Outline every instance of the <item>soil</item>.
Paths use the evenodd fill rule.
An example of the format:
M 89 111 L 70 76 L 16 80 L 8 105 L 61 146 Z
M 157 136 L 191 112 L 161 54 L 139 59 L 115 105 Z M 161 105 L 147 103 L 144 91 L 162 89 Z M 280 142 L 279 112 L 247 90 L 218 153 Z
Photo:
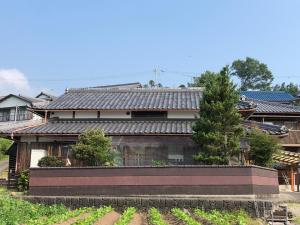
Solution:
M 143 220 L 142 216 L 138 213 L 136 213 L 134 214 L 132 219 L 128 225 L 142 225 L 143 224 Z
M 89 213 L 85 213 L 80 215 L 79 216 L 68 219 L 68 220 L 61 223 L 57 223 L 53 225 L 70 225 L 78 220 L 83 219 L 84 219 L 89 216 Z
M 103 217 L 99 219 L 96 223 L 93 224 L 96 225 L 112 225 L 120 218 L 120 214 L 114 211 L 111 212 L 107 214 Z
M 168 213 L 168 214 L 161 215 L 163 216 L 163 218 L 167 224 L 174 225 L 186 225 L 184 222 L 178 219 L 174 216 L 172 214 Z

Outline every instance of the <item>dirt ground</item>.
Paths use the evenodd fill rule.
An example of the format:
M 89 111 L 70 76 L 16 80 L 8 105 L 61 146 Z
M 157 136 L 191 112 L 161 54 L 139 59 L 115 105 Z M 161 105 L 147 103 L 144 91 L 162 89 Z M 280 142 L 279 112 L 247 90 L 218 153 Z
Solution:
M 120 214 L 114 211 L 112 212 L 111 212 L 107 214 L 96 222 L 94 225 L 112 225 L 120 218 Z
M 86 213 L 81 215 L 80 215 L 76 217 L 68 219 L 68 220 L 61 223 L 53 224 L 56 225 L 70 225 L 78 220 L 86 218 L 89 214 L 90 213 Z

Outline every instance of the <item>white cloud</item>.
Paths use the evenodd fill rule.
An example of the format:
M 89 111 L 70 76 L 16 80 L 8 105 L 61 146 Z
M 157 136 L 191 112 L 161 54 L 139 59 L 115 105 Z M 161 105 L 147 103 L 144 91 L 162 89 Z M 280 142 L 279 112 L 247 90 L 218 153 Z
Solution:
M 0 96 L 2 96 L 7 95 L 12 93 L 15 94 L 22 94 L 26 95 L 27 94 L 31 94 L 28 92 L 31 92 L 31 88 L 28 81 L 26 77 L 23 73 L 16 69 L 0 69 Z

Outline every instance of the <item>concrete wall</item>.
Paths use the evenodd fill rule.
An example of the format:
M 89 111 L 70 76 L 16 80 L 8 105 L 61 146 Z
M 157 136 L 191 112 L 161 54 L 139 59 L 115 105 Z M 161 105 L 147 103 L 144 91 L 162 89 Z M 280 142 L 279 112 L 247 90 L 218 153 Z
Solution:
M 145 195 L 160 195 L 164 194 L 175 195 L 270 195 L 279 193 L 278 179 L 276 170 L 261 167 L 251 166 L 172 166 L 170 167 L 100 167 L 86 168 L 82 167 L 78 168 L 30 168 L 30 175 L 29 191 L 31 195 L 65 196 L 66 195 L 105 195 L 114 196 Z
M 268 200 L 243 200 L 231 198 L 229 199 L 220 199 L 222 198 L 214 199 L 210 198 L 206 199 L 193 197 L 194 198 L 172 196 L 171 198 L 166 196 L 152 197 L 147 196 L 147 197 L 140 196 L 132 197 L 117 196 L 111 197 L 101 196 L 82 196 L 78 197 L 64 196 L 57 197 L 53 196 L 29 196 L 23 195 L 19 198 L 35 203 L 39 203 L 49 205 L 58 204 L 62 204 L 73 209 L 81 207 L 96 207 L 96 208 L 109 205 L 113 207 L 114 209 L 122 211 L 126 208 L 131 206 L 141 210 L 147 211 L 149 209 L 153 207 L 157 208 L 163 211 L 178 207 L 188 209 L 201 208 L 199 209 L 207 210 L 234 211 L 243 210 L 251 215 L 255 217 L 260 217 L 269 216 L 273 206 L 272 202 Z

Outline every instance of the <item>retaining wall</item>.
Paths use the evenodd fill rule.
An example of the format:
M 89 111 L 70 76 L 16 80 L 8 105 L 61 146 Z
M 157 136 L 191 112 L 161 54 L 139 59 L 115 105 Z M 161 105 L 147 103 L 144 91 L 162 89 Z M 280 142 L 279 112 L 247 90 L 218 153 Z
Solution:
M 94 167 L 74 168 L 70 167 L 66 168 L 31 168 L 29 190 L 30 195 L 57 196 L 66 196 L 99 195 L 104 196 L 157 195 L 270 195 L 279 193 L 278 179 L 277 170 L 254 166 L 177 166 L 171 167 L 167 167 Z
M 224 211 L 224 210 L 228 211 L 243 210 L 254 216 L 258 217 L 262 217 L 271 212 L 273 205 L 272 201 L 238 200 L 212 200 L 193 198 L 180 198 L 174 197 L 170 198 L 162 197 L 158 198 L 140 197 L 75 197 L 68 196 L 70 197 L 55 196 L 57 197 L 43 196 L 23 196 L 22 198 L 33 203 L 40 203 L 48 205 L 57 204 L 63 204 L 68 207 L 75 209 L 81 207 L 98 207 L 110 205 L 117 210 L 123 210 L 130 206 L 135 207 L 140 210 L 147 210 L 152 207 L 155 207 L 163 211 L 168 211 L 175 207 L 190 209 L 195 208 L 200 208 L 204 210 L 211 210 L 215 209 Z

